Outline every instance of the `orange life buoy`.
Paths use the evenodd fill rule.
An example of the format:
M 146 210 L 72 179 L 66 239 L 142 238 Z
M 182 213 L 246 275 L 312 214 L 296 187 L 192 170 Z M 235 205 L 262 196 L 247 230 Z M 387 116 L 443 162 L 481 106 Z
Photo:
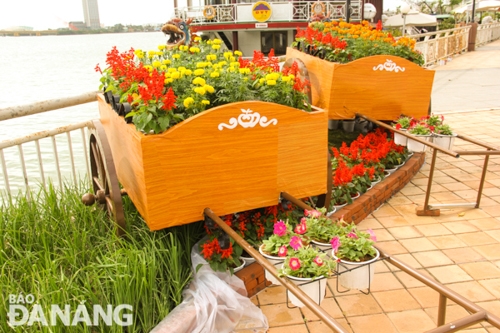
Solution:
M 206 5 L 203 11 L 203 15 L 206 19 L 210 20 L 214 18 L 216 13 L 216 11 L 214 7 L 210 5 Z
M 324 15 L 325 11 L 325 7 L 324 3 L 318 1 L 312 4 L 311 5 L 311 10 L 313 15 L 315 16 Z

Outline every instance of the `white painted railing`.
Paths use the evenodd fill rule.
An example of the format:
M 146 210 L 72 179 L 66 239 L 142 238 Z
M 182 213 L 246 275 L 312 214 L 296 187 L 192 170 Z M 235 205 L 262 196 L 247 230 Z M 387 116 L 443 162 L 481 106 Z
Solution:
M 478 27 L 475 46 L 478 47 L 484 45 L 500 38 L 500 22 L 495 22 L 497 23 L 488 24 L 484 24 L 478 25 Z
M 229 4 L 176 8 L 174 10 L 174 16 L 184 19 L 192 19 L 192 25 L 209 25 L 222 24 L 255 23 L 255 19 L 252 15 L 252 11 L 254 3 L 237 3 L 235 4 Z M 309 22 L 315 13 L 312 11 L 313 5 L 318 2 L 306 1 L 268 1 L 272 9 L 272 14 L 270 18 L 267 22 Z M 321 1 L 320 3 L 324 6 L 323 15 L 332 20 L 347 19 L 347 9 L 346 1 L 340 1 Z M 350 4 L 350 21 L 361 21 L 361 2 L 358 0 L 352 0 Z
M 426 67 L 437 64 L 441 61 L 453 56 L 467 51 L 468 46 L 470 26 L 462 27 L 416 35 L 411 35 L 411 38 L 417 40 L 415 48 L 423 54 L 424 58 L 424 66 Z
M 5 140 L 0 142 L 0 192 L 11 194 L 25 192 L 29 195 L 29 189 L 35 186 L 45 187 L 49 181 L 62 187 L 65 181 L 72 181 L 75 185 L 90 174 L 87 144 L 88 138 L 87 127 L 91 124 L 91 119 L 82 122 L 31 134 L 22 137 Z M 90 92 L 81 95 L 58 99 L 39 102 L 31 104 L 0 109 L 0 121 L 32 115 L 53 110 L 71 107 L 96 101 L 96 92 Z M 14 161 L 19 160 L 19 164 Z

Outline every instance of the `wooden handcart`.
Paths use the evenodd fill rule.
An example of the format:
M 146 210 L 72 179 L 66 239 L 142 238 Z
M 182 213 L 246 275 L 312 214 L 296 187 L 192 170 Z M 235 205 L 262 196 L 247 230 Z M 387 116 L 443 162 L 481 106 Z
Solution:
M 90 131 L 90 153 L 92 180 L 95 195 L 86 194 L 91 203 L 94 199 L 105 207 L 118 224 L 120 230 L 125 228 L 123 208 L 121 196 L 127 194 L 152 231 L 202 220 L 204 209 L 208 207 L 219 216 L 279 204 L 281 192 L 285 192 L 297 198 L 321 195 L 327 192 L 327 116 L 325 111 L 318 109 L 308 112 L 272 103 L 253 101 L 233 103 L 207 110 L 174 126 L 163 133 L 151 135 L 138 132 L 133 124 L 128 124 L 105 100 L 102 94 L 98 94 L 100 120 L 95 120 Z

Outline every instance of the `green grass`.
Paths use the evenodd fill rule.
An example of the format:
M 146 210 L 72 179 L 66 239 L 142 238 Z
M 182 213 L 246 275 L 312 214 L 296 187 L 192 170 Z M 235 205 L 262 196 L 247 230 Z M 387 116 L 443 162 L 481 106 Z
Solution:
M 51 188 L 32 194 L 31 202 L 21 195 L 15 198 L 4 198 L 0 210 L 0 321 L 0 332 L 148 332 L 178 304 L 182 301 L 182 291 L 191 279 L 190 249 L 201 236 L 204 230 L 200 222 L 155 232 L 150 231 L 128 198 L 124 198 L 128 236 L 122 239 L 115 235 L 115 229 L 105 213 L 96 207 L 86 207 L 80 202 L 81 195 L 88 191 L 83 185 L 77 188 L 68 187 L 61 191 Z M 35 303 L 40 304 L 50 325 L 50 308 L 53 303 L 63 309 L 66 304 L 71 305 L 71 321 L 79 304 L 85 304 L 91 317 L 93 304 L 101 305 L 105 310 L 108 303 L 114 307 L 127 303 L 133 307 L 133 324 L 125 329 L 117 325 L 107 326 L 103 322 L 98 326 L 88 327 L 81 323 L 72 327 L 64 327 L 60 321 L 57 326 L 42 326 L 37 322 L 32 326 L 19 326 L 13 329 L 7 325 L 10 294 L 34 295 Z M 32 310 L 32 305 L 27 305 L 28 310 Z

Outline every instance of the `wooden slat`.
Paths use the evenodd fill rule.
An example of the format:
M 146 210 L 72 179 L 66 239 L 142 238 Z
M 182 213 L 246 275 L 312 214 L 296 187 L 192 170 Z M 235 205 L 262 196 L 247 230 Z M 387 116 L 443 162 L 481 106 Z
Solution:
M 136 131 L 134 126 L 126 123 L 99 97 L 101 118 L 110 142 L 119 179 L 151 230 L 202 220 L 204 208 L 209 207 L 219 216 L 240 211 L 277 204 L 281 192 L 285 191 L 299 198 L 326 193 L 327 130 L 327 117 L 323 110 L 309 113 L 277 104 L 253 101 L 234 103 L 208 110 L 189 119 L 159 135 L 144 135 Z M 230 124 L 230 118 L 238 119 L 248 109 L 270 120 L 277 119 L 277 124 L 244 128 L 239 124 L 233 129 L 218 129 L 221 123 Z
M 329 119 L 345 119 L 354 118 L 356 113 L 361 113 L 378 120 L 392 120 L 403 114 L 419 118 L 428 114 L 434 74 L 433 70 L 425 69 L 401 57 L 382 55 L 373 56 L 362 58 L 346 64 L 332 63 L 301 52 L 288 47 L 286 58 L 299 58 L 306 64 L 311 80 L 313 104 L 327 110 Z M 394 66 L 393 70 L 387 70 Z

